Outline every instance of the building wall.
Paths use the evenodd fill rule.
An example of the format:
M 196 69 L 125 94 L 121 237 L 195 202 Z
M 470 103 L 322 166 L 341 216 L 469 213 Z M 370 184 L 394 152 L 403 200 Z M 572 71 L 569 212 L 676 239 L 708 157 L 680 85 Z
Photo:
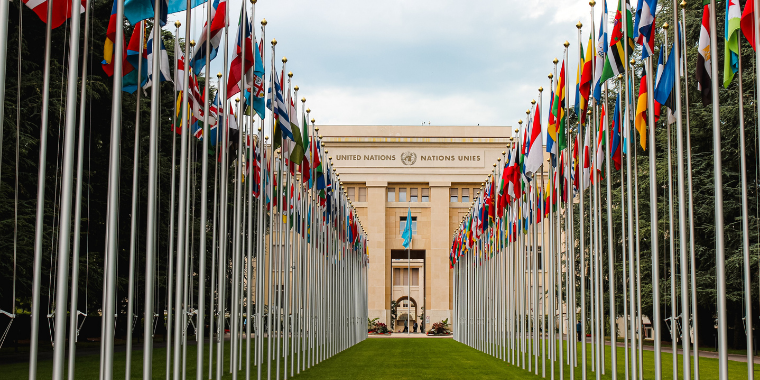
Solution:
M 453 273 L 449 268 L 449 251 L 451 244 L 451 236 L 468 210 L 482 181 L 493 171 L 493 164 L 506 148 L 512 128 L 505 127 L 370 126 L 321 126 L 319 132 L 325 143 L 326 156 L 330 158 L 345 187 L 355 187 L 352 200 L 369 238 L 369 316 L 387 324 L 390 320 L 390 302 L 394 297 L 393 289 L 391 251 L 404 249 L 399 231 L 399 220 L 411 208 L 412 217 L 417 217 L 417 232 L 412 241 L 412 250 L 425 250 L 424 295 L 425 312 L 431 324 L 451 317 L 453 302 Z M 429 188 L 429 202 L 419 202 L 420 191 L 417 202 L 398 202 L 398 189 L 394 201 L 388 201 L 387 188 L 412 188 Z M 461 198 L 461 188 L 468 188 L 469 199 L 464 202 Z M 366 188 L 366 201 L 359 201 L 359 188 Z M 457 188 L 457 202 L 452 202 L 450 188 Z M 419 307 L 424 301 L 415 299 Z

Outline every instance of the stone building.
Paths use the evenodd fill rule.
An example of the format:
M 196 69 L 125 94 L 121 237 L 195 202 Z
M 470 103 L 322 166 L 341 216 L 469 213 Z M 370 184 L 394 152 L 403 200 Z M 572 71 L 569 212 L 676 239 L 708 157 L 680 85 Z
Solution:
M 377 318 L 391 327 L 393 300 L 397 305 L 394 322 L 396 332 L 402 330 L 407 316 L 412 320 L 423 321 L 426 326 L 451 317 L 453 298 L 453 273 L 449 268 L 449 252 L 452 235 L 467 212 L 476 193 L 506 147 L 512 132 L 512 127 L 450 126 L 374 126 L 336 125 L 318 127 L 323 139 L 327 157 L 332 157 L 332 162 L 358 213 L 369 239 L 369 318 Z M 406 224 L 409 209 L 412 216 L 413 237 L 410 251 L 403 248 L 401 234 Z

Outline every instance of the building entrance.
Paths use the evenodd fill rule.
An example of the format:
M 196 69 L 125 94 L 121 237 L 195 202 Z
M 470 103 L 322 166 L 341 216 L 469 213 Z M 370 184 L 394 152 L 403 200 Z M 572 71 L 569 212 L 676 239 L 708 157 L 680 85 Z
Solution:
M 425 279 L 425 262 L 426 250 L 391 250 L 392 270 L 391 274 L 393 287 L 390 307 L 393 321 L 392 332 L 403 332 L 407 329 L 413 331 L 414 322 L 418 323 L 418 331 L 424 331 Z M 393 312 L 395 308 L 395 316 Z

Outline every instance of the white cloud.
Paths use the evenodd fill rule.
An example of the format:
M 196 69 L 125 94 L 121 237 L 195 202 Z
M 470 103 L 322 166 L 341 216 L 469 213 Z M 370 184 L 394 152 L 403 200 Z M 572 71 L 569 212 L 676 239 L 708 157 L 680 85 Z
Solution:
M 588 39 L 590 20 L 589 7 L 587 1 L 549 0 L 470 1 L 438 0 L 390 0 L 382 2 L 347 0 L 260 0 L 256 6 L 255 25 L 260 39 L 260 20 L 267 18 L 266 40 L 276 38 L 278 42 L 276 54 L 277 70 L 281 68 L 280 57 L 288 56 L 287 70 L 294 73 L 293 83 L 302 87 L 298 97 L 305 96 L 319 124 L 419 124 L 430 121 L 435 125 L 469 124 L 494 125 L 514 125 L 525 113 L 540 86 L 545 87 L 544 108 L 548 108 L 549 81 L 546 75 L 553 70 L 552 58 L 562 58 L 564 40 L 570 41 L 568 84 L 574 84 L 577 61 L 577 21 L 584 22 L 583 39 Z M 241 0 L 230 0 L 230 45 L 234 44 Z M 221 52 L 212 65 L 212 72 L 222 71 L 223 59 Z M 193 28 L 195 40 L 200 32 L 203 18 L 198 16 Z M 265 41 L 267 67 L 271 58 L 271 45 Z M 597 24 L 602 1 L 596 7 Z M 184 14 L 172 15 L 184 23 Z M 200 6 L 193 14 L 206 14 Z M 610 12 L 616 4 L 609 3 Z

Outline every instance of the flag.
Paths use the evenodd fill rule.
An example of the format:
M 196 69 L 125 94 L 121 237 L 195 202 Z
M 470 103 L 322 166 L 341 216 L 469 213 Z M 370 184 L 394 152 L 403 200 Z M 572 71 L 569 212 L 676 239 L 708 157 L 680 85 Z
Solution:
M 580 117 L 582 99 L 581 98 L 580 85 L 581 87 L 581 79 L 584 62 L 583 47 L 582 42 L 579 48 L 579 61 L 577 69 L 576 81 L 575 92 L 575 100 L 574 111 L 577 116 Z
M 604 149 L 606 142 L 606 135 L 608 128 L 606 114 L 605 110 L 606 106 L 602 105 L 600 125 L 597 141 L 597 146 L 596 157 L 593 163 L 597 171 L 601 171 L 603 163 L 605 158 Z
M 621 149 L 620 145 L 621 131 L 621 115 L 620 94 L 618 94 L 616 99 L 615 108 L 613 119 L 613 128 L 612 133 L 609 139 L 610 141 L 610 157 L 614 163 L 615 169 L 619 171 L 621 167 Z
M 590 159 L 591 152 L 590 151 L 590 128 L 587 128 L 584 139 L 583 158 L 583 167 L 582 172 L 583 176 L 582 181 L 583 191 L 585 191 L 589 186 L 590 170 L 591 166 Z M 601 109 L 601 115 L 604 119 L 605 106 L 604 108 L 604 104 Z
M 145 44 L 144 22 L 140 22 L 134 27 L 127 50 L 125 52 L 127 61 L 134 69 L 123 74 L 123 91 L 131 94 L 135 92 L 139 86 L 144 85 L 147 80 L 147 50 Z M 140 63 L 142 63 L 142 69 L 139 68 Z M 142 55 L 140 51 L 142 47 Z
M 124 7 L 124 14 L 131 24 L 135 24 L 140 21 L 154 17 L 154 0 L 125 0 Z M 167 15 L 187 10 L 187 0 L 160 0 L 160 22 L 161 26 L 166 25 Z M 192 0 L 190 8 L 194 8 L 206 2 L 208 0 Z
M 565 117 L 564 113 L 566 84 L 565 86 L 565 62 L 563 61 L 561 68 L 559 77 L 554 95 L 551 112 L 554 117 L 554 126 L 550 125 L 548 129 L 548 134 L 557 145 L 558 152 L 559 151 L 563 150 L 566 146 L 564 135 L 565 129 Z
M 640 139 L 640 143 L 643 149 L 646 150 L 647 127 L 648 119 L 648 106 L 647 97 L 648 93 L 647 80 L 647 75 L 646 70 L 642 70 L 642 77 L 640 82 L 639 93 L 636 110 L 635 123 L 635 128 L 639 133 Z M 660 104 L 655 101 L 654 106 L 655 122 L 659 120 Z
M 254 53 L 254 46 L 252 32 L 252 26 L 247 14 L 245 21 L 241 15 L 237 37 L 237 44 L 236 53 L 230 65 L 227 86 L 227 97 L 230 98 L 235 94 L 240 92 L 243 86 L 241 77 L 243 70 L 245 71 L 246 85 L 250 86 L 253 82 L 253 78 L 249 78 L 251 68 L 254 66 L 254 54 L 259 55 L 258 49 Z M 263 76 L 263 64 L 257 66 L 261 71 L 261 76 Z M 245 55 L 243 58 L 243 45 L 245 51 Z M 256 63 L 261 61 L 260 56 Z
M 104 44 L 104 58 L 101 64 L 104 72 L 110 77 L 114 74 L 113 60 L 115 54 L 114 47 L 117 24 L 116 16 L 118 0 L 115 0 L 113 4 L 108 26 L 106 36 L 106 40 Z M 126 35 L 122 43 L 123 47 L 122 68 L 122 75 L 126 75 L 133 69 L 127 60 L 127 54 Z
M 754 37 L 755 20 L 754 9 L 754 0 L 747 0 L 741 18 L 741 28 L 743 33 L 745 37 L 752 47 L 752 48 L 756 50 L 756 47 Z
M 675 82 L 675 71 L 674 46 L 672 45 L 668 58 L 663 67 L 662 61 L 664 55 L 664 51 L 661 47 L 660 54 L 660 59 L 658 62 L 658 79 L 654 93 L 654 99 L 661 104 L 667 107 L 672 111 L 674 111 L 675 96 L 670 96 L 672 95 Z M 660 71 L 660 66 L 662 66 L 662 71 Z
M 698 55 L 696 71 L 697 85 L 701 93 L 702 103 L 706 106 L 712 102 L 711 83 L 712 83 L 711 72 L 712 60 L 711 62 L 710 25 L 710 4 L 705 4 L 703 8 L 703 13 L 699 41 Z
M 527 156 L 525 160 L 525 171 L 528 173 L 534 173 L 542 166 L 543 160 L 543 153 L 542 144 L 543 140 L 542 135 L 542 128 L 540 120 L 541 119 L 539 105 L 536 104 L 535 112 L 533 114 L 533 125 L 530 132 L 529 144 L 530 144 Z
M 196 42 L 195 49 L 192 56 L 191 63 L 195 75 L 199 75 L 206 63 L 206 56 L 208 56 L 209 61 L 213 60 L 217 55 L 222 35 L 222 31 L 226 26 L 226 0 L 214 0 L 211 10 L 211 16 L 204 26 L 198 41 Z M 210 49 L 207 53 L 206 46 L 207 36 L 210 32 Z
M 610 37 L 609 54 L 607 53 L 601 78 L 602 82 L 624 73 L 627 62 L 625 62 L 625 53 L 624 49 L 627 48 L 629 55 L 633 53 L 635 45 L 632 38 L 633 32 L 629 1 L 627 0 L 620 0 L 613 25 L 613 29 Z M 623 25 L 624 19 L 626 24 L 628 40 L 623 42 L 624 36 Z M 625 17 L 622 13 L 625 12 Z
M 261 55 L 260 45 L 257 43 L 255 52 L 256 52 L 255 62 L 253 66 L 252 71 L 247 77 L 251 76 L 253 79 L 251 83 L 248 84 L 252 85 L 247 89 L 245 96 L 246 104 L 248 106 L 252 105 L 253 109 L 263 121 L 265 117 L 265 104 L 264 77 L 265 73 Z M 250 115 L 250 110 L 248 110 L 248 114 Z M 253 101 L 251 98 L 253 95 Z
M 655 29 L 655 25 L 657 5 L 657 0 L 639 0 L 636 13 L 636 17 L 634 27 L 634 38 L 637 44 L 642 45 L 642 60 L 652 55 L 654 51 Z
M 283 142 L 289 141 L 293 143 L 294 137 L 290 128 L 290 123 L 287 106 L 283 97 L 283 92 L 280 83 L 280 79 L 275 75 L 273 70 L 272 78 L 273 82 L 268 88 L 269 97 L 267 100 L 267 107 L 272 111 L 275 118 L 273 149 L 276 149 L 283 145 Z M 272 65 L 274 66 L 274 61 L 272 61 Z
M 574 139 L 573 146 L 573 163 L 572 161 L 573 166 L 572 173 L 574 189 L 578 192 L 580 189 L 580 173 L 578 172 L 579 166 L 579 155 L 578 157 L 579 151 L 579 137 L 576 135 Z
M 309 129 L 306 114 L 305 116 L 302 109 L 301 121 L 302 119 L 302 129 L 303 145 L 305 149 L 304 158 L 301 164 L 301 172 L 302 182 L 309 185 L 307 186 L 311 189 L 311 167 L 310 162 L 312 161 L 311 157 L 313 153 L 310 141 L 309 133 Z
M 160 51 L 159 66 L 160 64 L 159 76 L 160 74 L 159 82 L 170 81 L 172 80 L 168 55 L 162 39 L 159 39 Z M 143 86 L 144 90 L 151 87 L 153 79 L 153 63 L 152 65 L 153 57 L 153 33 L 147 43 L 147 80 Z
M 50 26 L 52 30 L 60 26 L 71 17 L 71 1 L 65 0 L 24 0 L 24 4 L 36 14 L 43 23 L 47 23 L 48 1 L 52 1 L 51 19 Z M 79 10 L 80 14 L 85 12 L 85 6 L 87 6 L 87 0 L 80 0 L 81 2 Z
M 724 35 L 725 40 L 724 47 L 724 77 L 723 84 L 726 89 L 731 82 L 735 73 L 738 72 L 739 58 L 738 54 L 739 46 L 739 32 L 741 21 L 741 9 L 739 4 L 739 0 L 726 0 L 725 30 Z
M 606 2 L 606 0 L 603 1 L 604 6 L 604 10 L 600 17 L 599 29 L 596 46 L 596 55 L 594 67 L 595 67 L 594 78 L 594 91 L 593 96 L 597 102 L 601 102 L 601 93 L 603 80 L 601 79 L 604 65 L 606 60 L 606 56 L 608 51 L 608 13 Z
M 579 117 L 581 125 L 586 125 L 586 118 L 588 110 L 588 104 L 591 94 L 591 85 L 594 73 L 593 72 L 592 62 L 594 58 L 593 39 L 593 34 L 590 34 L 586 52 L 583 62 L 583 65 L 579 90 L 582 100 Z
M 549 108 L 548 123 L 546 137 L 546 152 L 551 153 L 552 161 L 557 154 L 556 143 L 556 127 L 555 129 L 556 119 L 552 113 L 554 101 L 555 78 L 552 78 L 551 91 Z M 553 160 L 552 165 L 556 167 L 556 163 Z M 555 133 L 553 137 L 551 132 Z
M 293 135 L 293 143 L 289 144 L 291 151 L 289 158 L 291 162 L 297 165 L 301 164 L 304 158 L 304 147 L 303 140 L 298 122 L 298 115 L 294 104 L 294 100 L 291 96 L 289 88 L 289 94 L 288 94 L 290 106 L 290 121 L 291 131 Z

